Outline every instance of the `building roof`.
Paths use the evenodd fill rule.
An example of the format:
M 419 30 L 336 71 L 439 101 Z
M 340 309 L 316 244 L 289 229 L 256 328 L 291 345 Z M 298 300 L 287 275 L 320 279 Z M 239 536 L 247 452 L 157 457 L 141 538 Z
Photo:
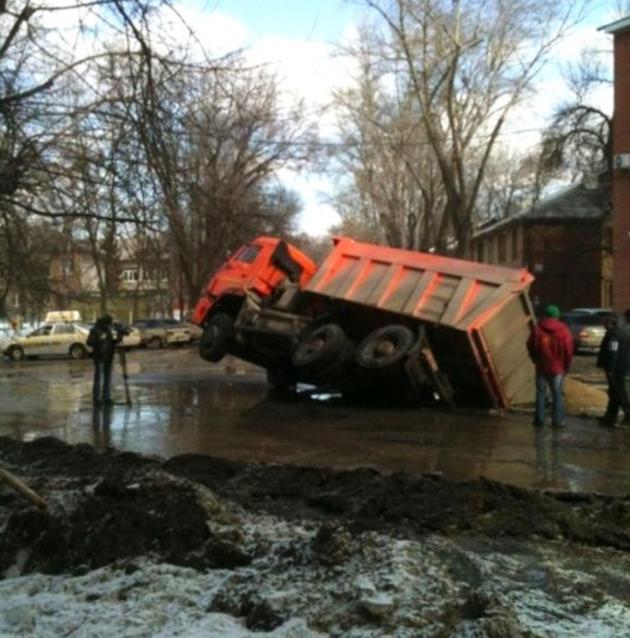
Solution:
M 589 220 L 593 221 L 601 219 L 611 210 L 610 191 L 610 184 L 604 180 L 600 180 L 595 187 L 587 187 L 583 183 L 573 184 L 561 189 L 541 202 L 532 209 L 481 227 L 474 234 L 474 238 L 495 232 L 501 228 L 521 223 L 579 220 Z
M 597 30 L 602 31 L 609 34 L 615 34 L 630 30 L 630 16 L 625 16 L 625 17 L 603 26 Z
M 592 219 L 601 219 L 611 208 L 611 202 L 610 185 L 600 183 L 592 188 L 586 187 L 583 183 L 575 184 L 567 187 L 541 202 L 531 211 L 525 215 L 528 219 L 539 220 Z

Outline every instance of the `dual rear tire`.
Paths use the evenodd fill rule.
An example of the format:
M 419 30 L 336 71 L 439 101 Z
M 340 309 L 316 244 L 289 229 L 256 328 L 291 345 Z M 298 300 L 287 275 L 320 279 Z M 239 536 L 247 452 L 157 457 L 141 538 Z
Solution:
M 395 377 L 403 370 L 404 363 L 416 340 L 414 333 L 406 326 L 394 324 L 375 330 L 369 334 L 356 346 L 337 323 L 328 323 L 317 327 L 304 334 L 291 354 L 290 365 L 268 368 L 268 380 L 272 386 L 281 387 L 290 385 L 297 379 L 318 384 L 331 383 L 351 386 L 357 383 L 352 372 L 352 360 L 358 367 L 363 377 L 373 380 Z M 234 320 L 229 314 L 219 312 L 212 316 L 208 322 L 199 343 L 200 357 L 215 364 L 227 354 L 234 329 Z
M 308 381 L 319 382 L 325 382 L 335 377 L 352 357 L 354 352 L 354 344 L 345 334 L 341 327 L 334 323 L 330 323 L 319 326 L 302 337 L 292 354 L 291 361 L 293 366 L 301 378 Z
M 333 380 L 348 369 L 349 362 L 353 360 L 365 375 L 380 377 L 391 375 L 401 371 L 407 356 L 415 344 L 416 339 L 414 334 L 407 326 L 393 324 L 376 330 L 369 334 L 356 346 L 345 334 L 342 328 L 337 324 L 329 323 L 316 328 L 303 337 L 293 352 L 291 362 L 301 378 L 316 382 L 323 382 Z
M 355 359 L 359 367 L 368 370 L 386 374 L 398 370 L 404 363 L 416 340 L 414 333 L 408 328 L 402 325 L 392 324 L 376 330 L 366 336 L 359 344 L 356 350 Z

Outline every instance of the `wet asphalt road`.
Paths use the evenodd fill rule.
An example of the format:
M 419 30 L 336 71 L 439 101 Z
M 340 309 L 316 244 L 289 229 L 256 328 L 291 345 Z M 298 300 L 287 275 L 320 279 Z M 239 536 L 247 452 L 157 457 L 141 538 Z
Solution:
M 503 416 L 473 411 L 451 413 L 432 410 L 389 408 L 370 409 L 305 398 L 282 398 L 269 396 L 262 371 L 233 360 L 213 366 L 201 360 L 193 348 L 164 351 L 134 351 L 128 356 L 132 407 L 125 406 L 121 375 L 114 375 L 116 405 L 109 409 L 93 410 L 90 400 L 92 361 L 42 360 L 17 363 L 0 361 L 0 434 L 26 440 L 49 434 L 71 443 L 82 442 L 164 456 L 186 453 L 199 453 L 239 459 L 343 468 L 370 466 L 385 472 L 402 471 L 414 473 L 439 472 L 458 480 L 482 476 L 523 486 L 621 494 L 630 492 L 630 431 L 601 429 L 594 420 L 571 418 L 567 430 L 533 429 L 530 415 Z M 584 376 L 588 378 L 590 362 L 583 360 Z

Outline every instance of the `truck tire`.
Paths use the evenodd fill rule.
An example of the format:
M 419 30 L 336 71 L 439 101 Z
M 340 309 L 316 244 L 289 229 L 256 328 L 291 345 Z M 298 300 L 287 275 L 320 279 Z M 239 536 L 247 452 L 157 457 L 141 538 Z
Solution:
M 81 344 L 73 344 L 69 350 L 69 355 L 71 359 L 75 360 L 84 359 L 87 355 L 87 351 L 85 347 Z
M 292 354 L 291 361 L 300 377 L 315 380 L 327 380 L 323 378 L 332 375 L 352 357 L 355 347 L 345 334 L 341 327 L 336 324 L 330 323 L 321 326 L 307 333 L 298 344 Z
M 218 313 L 212 316 L 205 328 L 199 343 L 199 352 L 201 357 L 207 361 L 215 363 L 219 361 L 227 354 L 229 341 L 233 330 L 233 320 L 231 316 L 225 313 Z
M 386 372 L 399 367 L 415 343 L 414 333 L 408 328 L 402 325 L 393 324 L 379 329 L 367 335 L 361 342 L 356 350 L 355 359 L 359 366 L 365 369 Z
M 7 354 L 11 360 L 16 361 L 21 361 L 25 359 L 24 350 L 19 346 L 12 346 L 8 349 Z

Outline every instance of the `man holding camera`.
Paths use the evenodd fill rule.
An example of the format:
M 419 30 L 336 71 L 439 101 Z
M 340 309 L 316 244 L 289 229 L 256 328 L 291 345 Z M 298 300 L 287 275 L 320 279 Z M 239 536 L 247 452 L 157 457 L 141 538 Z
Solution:
M 87 345 L 92 348 L 94 365 L 94 376 L 92 394 L 94 405 L 104 404 L 109 406 L 113 403 L 111 397 L 111 376 L 114 356 L 117 344 L 121 342 L 123 337 L 123 331 L 114 328 L 112 317 L 107 314 L 97 319 L 88 336 Z

